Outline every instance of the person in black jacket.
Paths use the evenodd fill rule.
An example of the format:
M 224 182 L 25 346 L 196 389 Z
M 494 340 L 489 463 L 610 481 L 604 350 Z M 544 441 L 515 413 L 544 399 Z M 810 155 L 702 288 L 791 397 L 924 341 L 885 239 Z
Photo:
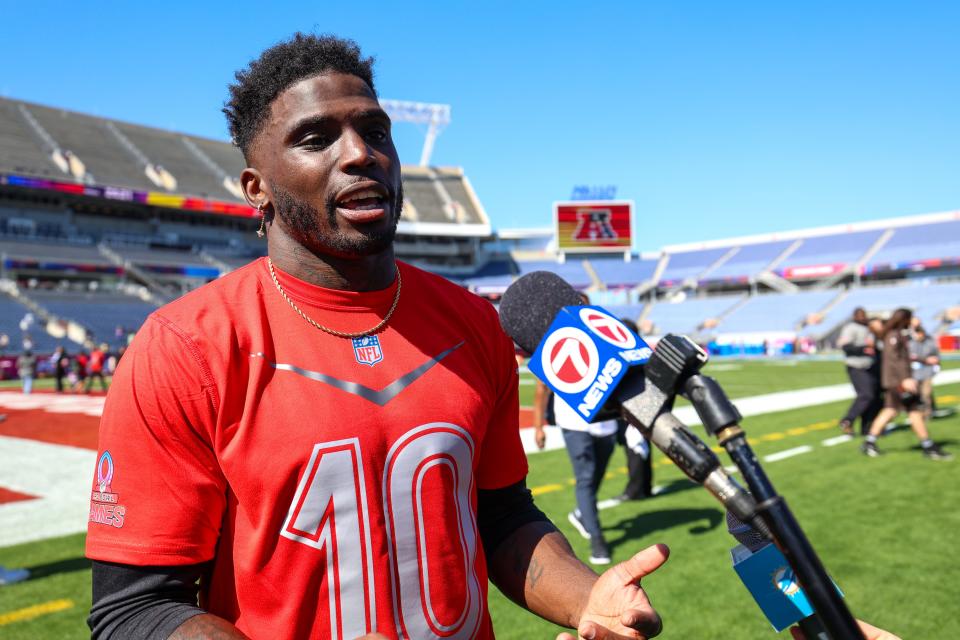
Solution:
M 861 435 L 866 435 L 882 404 L 882 393 L 880 384 L 879 357 L 876 346 L 876 338 L 869 328 L 866 311 L 862 307 L 854 310 L 852 320 L 842 328 L 836 345 L 844 351 L 847 373 L 857 395 L 838 425 L 845 434 L 853 434 L 853 425 L 859 417 L 861 422 L 860 429 Z

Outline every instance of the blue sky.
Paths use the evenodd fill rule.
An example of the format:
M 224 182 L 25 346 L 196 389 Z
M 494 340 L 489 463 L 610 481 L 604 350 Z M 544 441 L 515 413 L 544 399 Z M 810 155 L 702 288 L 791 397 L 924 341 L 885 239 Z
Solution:
M 618 196 L 636 201 L 636 249 L 649 250 L 668 244 L 960 208 L 960 2 L 626 2 L 622 3 L 506 2 L 471 3 L 383 2 L 120 2 L 61 3 L 45 0 L 5 5 L 7 30 L 0 48 L 7 62 L 0 80 L 2 95 L 223 139 L 227 131 L 220 111 L 232 73 L 268 46 L 298 29 L 350 36 L 378 59 L 376 80 L 381 97 L 452 104 L 452 123 L 437 140 L 433 163 L 464 166 L 496 228 L 549 226 L 552 201 L 567 198 L 575 185 L 617 185 Z M 401 156 L 406 163 L 417 163 L 423 134 L 413 125 L 398 125 L 395 131 Z

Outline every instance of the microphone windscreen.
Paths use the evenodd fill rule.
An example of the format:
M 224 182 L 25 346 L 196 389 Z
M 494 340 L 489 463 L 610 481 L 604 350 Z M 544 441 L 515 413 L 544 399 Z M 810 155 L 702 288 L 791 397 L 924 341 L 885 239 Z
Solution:
M 727 525 L 728 531 L 736 540 L 750 551 L 755 552 L 770 542 L 769 540 L 753 527 L 743 522 L 733 514 L 728 511 L 726 515 Z
M 544 271 L 534 271 L 523 276 L 510 285 L 501 298 L 499 307 L 501 327 L 525 352 L 533 354 L 557 314 L 563 307 L 581 305 L 582 301 L 577 291 L 556 274 Z

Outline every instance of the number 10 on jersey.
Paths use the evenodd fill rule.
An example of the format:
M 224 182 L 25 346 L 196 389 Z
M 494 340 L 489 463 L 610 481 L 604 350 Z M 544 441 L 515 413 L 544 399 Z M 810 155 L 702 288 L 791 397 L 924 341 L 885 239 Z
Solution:
M 477 535 L 475 516 L 470 506 L 473 478 L 474 443 L 468 431 L 449 423 L 432 423 L 413 428 L 397 440 L 388 453 L 381 482 L 383 501 L 383 519 L 390 561 L 389 578 L 374 568 L 370 520 L 381 516 L 370 512 L 360 442 L 355 438 L 316 444 L 297 488 L 280 535 L 324 552 L 326 577 L 331 638 L 354 638 L 376 630 L 376 580 L 390 579 L 394 625 L 403 638 L 474 638 L 483 616 L 482 592 L 476 571 Z M 424 511 L 423 491 L 426 472 L 443 467 L 452 479 L 454 505 L 460 566 L 450 574 L 465 576 L 467 582 L 454 591 L 463 595 L 459 614 L 440 621 L 434 605 L 451 587 L 437 585 L 431 590 Z

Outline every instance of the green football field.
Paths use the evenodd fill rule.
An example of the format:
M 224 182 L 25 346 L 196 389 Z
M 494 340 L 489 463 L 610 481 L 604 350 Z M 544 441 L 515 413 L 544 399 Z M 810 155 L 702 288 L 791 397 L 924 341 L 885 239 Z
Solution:
M 808 445 L 811 451 L 764 465 L 779 491 L 785 496 L 857 616 L 898 633 L 905 639 L 960 638 L 960 622 L 954 614 L 960 598 L 960 563 L 955 562 L 956 536 L 960 528 L 960 461 L 936 462 L 923 459 L 909 430 L 897 429 L 880 442 L 885 455 L 873 460 L 858 453 L 856 440 L 826 447 L 822 442 L 837 435 L 836 422 L 846 402 L 768 414 L 747 419 L 744 425 L 759 456 Z M 666 490 L 651 500 L 623 504 L 601 511 L 601 521 L 616 562 L 653 543 L 669 544 L 672 556 L 665 566 L 643 582 L 664 621 L 663 639 L 771 638 L 774 634 L 730 567 L 729 549 L 735 544 L 726 531 L 722 509 L 708 493 L 685 480 L 679 470 L 655 452 L 655 482 Z M 90 565 L 83 557 L 83 535 L 78 535 L 0 549 L 0 565 L 31 568 L 32 580 L 0 588 L 0 638 L 40 640 L 90 637 L 84 622 L 90 599 Z M 772 362 L 724 362 L 710 366 L 733 397 L 846 382 L 842 367 L 838 362 L 802 362 L 793 366 Z M 589 545 L 570 528 L 565 517 L 573 505 L 571 469 L 564 450 L 531 455 L 528 483 L 537 496 L 538 504 L 568 536 L 576 552 L 586 558 Z M 491 586 L 490 606 L 499 638 L 554 638 L 558 629 L 511 604 Z M 931 434 L 948 449 L 960 454 L 960 415 L 932 422 Z M 618 495 L 625 481 L 623 451 L 616 450 L 600 499 Z M 936 387 L 942 406 L 960 405 L 960 384 Z M 521 397 L 529 397 L 533 387 L 524 384 Z

